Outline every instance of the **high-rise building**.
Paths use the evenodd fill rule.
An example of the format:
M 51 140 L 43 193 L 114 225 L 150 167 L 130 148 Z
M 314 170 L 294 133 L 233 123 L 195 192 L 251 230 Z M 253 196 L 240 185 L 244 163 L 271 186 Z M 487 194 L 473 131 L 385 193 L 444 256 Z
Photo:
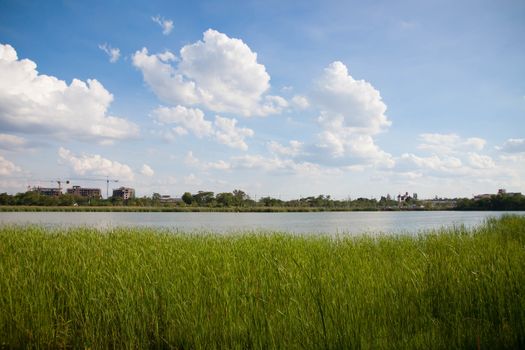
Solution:
M 39 193 L 40 195 L 51 196 L 58 196 L 62 194 L 62 192 L 61 188 L 51 188 L 37 187 L 33 187 L 31 190 L 31 191 Z
M 125 200 L 136 197 L 135 196 L 135 191 L 133 188 L 121 187 L 117 189 L 112 190 L 114 191 L 113 192 L 112 196 L 115 198 L 119 198 Z
M 74 186 L 71 188 L 67 189 L 67 193 L 73 195 L 92 198 L 101 198 L 101 190 L 97 188 L 84 188 L 80 186 Z

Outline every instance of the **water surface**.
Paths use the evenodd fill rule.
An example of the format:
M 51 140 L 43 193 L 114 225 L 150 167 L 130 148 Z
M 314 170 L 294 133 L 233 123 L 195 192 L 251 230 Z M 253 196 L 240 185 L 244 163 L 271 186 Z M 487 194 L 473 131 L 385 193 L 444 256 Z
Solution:
M 429 230 L 461 225 L 471 227 L 481 224 L 487 217 L 498 217 L 506 213 L 525 215 L 525 212 L 493 212 L 425 211 L 417 212 L 324 212 L 302 213 L 211 213 L 207 212 L 195 213 L 164 213 L 154 212 L 148 213 L 126 212 L 0 212 L 0 224 L 36 224 L 48 227 L 66 227 L 87 226 L 104 229 L 120 226 L 143 227 L 154 227 L 180 231 L 203 231 L 224 232 L 268 230 L 296 233 L 353 234 L 366 233 L 408 233 L 413 234 L 423 230 Z

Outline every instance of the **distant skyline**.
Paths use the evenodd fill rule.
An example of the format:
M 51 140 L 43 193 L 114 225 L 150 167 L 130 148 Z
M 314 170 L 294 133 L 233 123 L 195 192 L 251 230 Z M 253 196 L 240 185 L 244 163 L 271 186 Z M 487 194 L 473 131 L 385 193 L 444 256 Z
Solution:
M 127 186 L 135 188 L 138 196 L 160 193 L 179 197 L 183 192 L 243 190 L 253 197 L 269 196 L 286 199 L 326 193 L 336 199 L 419 193 L 419 198 L 469 196 L 505 188 L 512 193 L 525 191 L 525 1 L 302 1 L 146 1 L 26 1 L 0 0 L 0 192 L 24 192 L 27 186 L 53 186 L 56 179 L 108 178 L 120 180 L 112 187 Z M 101 188 L 105 194 L 105 182 L 76 181 L 71 184 Z

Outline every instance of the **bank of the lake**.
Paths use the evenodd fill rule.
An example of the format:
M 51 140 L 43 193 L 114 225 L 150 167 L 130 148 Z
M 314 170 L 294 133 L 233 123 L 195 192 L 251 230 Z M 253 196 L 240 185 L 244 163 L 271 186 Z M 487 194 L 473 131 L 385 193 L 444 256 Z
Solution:
M 425 210 L 422 208 L 388 208 L 384 209 L 372 208 L 356 208 L 334 207 L 271 207 L 255 206 L 237 207 L 233 206 L 229 207 L 209 207 L 187 206 L 147 206 L 143 207 L 139 206 L 26 206 L 22 205 L 8 206 L 0 206 L 0 212 L 277 212 L 335 212 L 358 211 L 392 211 Z
M 426 348 L 430 349 L 461 348 L 525 348 L 525 217 L 504 216 L 472 229 L 461 227 L 413 236 L 301 236 L 278 233 L 219 235 L 174 234 L 163 230 L 122 228 L 102 231 L 91 228 L 58 229 L 52 230 L 34 226 L 0 226 L 0 348 L 183 348 L 187 349 L 240 348 L 332 349 L 341 348 Z

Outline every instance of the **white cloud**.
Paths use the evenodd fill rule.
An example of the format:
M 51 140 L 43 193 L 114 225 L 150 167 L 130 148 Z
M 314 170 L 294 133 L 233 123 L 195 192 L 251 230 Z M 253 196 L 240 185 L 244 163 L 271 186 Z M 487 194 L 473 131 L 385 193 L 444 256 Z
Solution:
M 14 135 L 0 133 L 0 149 L 9 150 L 18 150 L 24 148 L 27 144 L 27 140 L 24 138 Z
M 363 80 L 355 80 L 348 72 L 347 67 L 342 63 L 337 61 L 330 64 L 324 71 L 323 75 L 316 81 L 314 90 L 311 99 L 320 110 L 320 114 L 317 121 L 322 130 L 317 136 L 318 141 L 316 145 L 319 161 L 325 162 L 332 158 L 331 162 L 336 160 L 341 166 L 370 164 L 381 167 L 391 167 L 395 164 L 392 156 L 378 147 L 374 142 L 372 136 L 388 128 L 392 124 L 385 115 L 386 106 L 382 100 L 379 92 L 369 83 Z
M 0 45 L 0 111 L 0 129 L 51 135 L 66 139 L 95 140 L 105 142 L 137 136 L 139 131 L 137 125 L 122 118 L 108 115 L 107 110 L 114 97 L 98 81 L 89 79 L 87 83 L 74 78 L 70 85 L 52 76 L 42 75 L 37 72 L 35 63 L 27 59 L 19 60 L 14 48 L 9 45 Z
M 491 176 L 499 176 L 499 171 L 496 167 L 496 163 L 490 156 L 481 154 L 475 151 L 480 151 L 485 147 L 486 141 L 483 139 L 475 137 L 469 138 L 463 138 L 458 135 L 454 134 L 424 133 L 419 135 L 419 139 L 420 143 L 417 148 L 421 150 L 433 152 L 431 156 L 421 156 L 406 153 L 401 155 L 397 160 L 397 170 L 404 171 L 416 169 L 420 172 L 424 172 L 426 176 L 449 177 L 462 177 L 475 179 L 480 177 L 487 178 Z M 493 170 L 490 174 L 486 171 L 490 169 Z M 479 172 L 484 170 L 484 174 Z
M 198 166 L 200 163 L 199 159 L 194 156 L 192 151 L 189 151 L 185 157 L 184 162 L 187 165 L 194 166 Z
M 399 166 L 403 168 L 403 165 L 411 164 L 417 168 L 428 169 L 432 170 L 437 171 L 449 172 L 458 171 L 463 165 L 462 161 L 458 158 L 454 157 L 447 157 L 443 159 L 435 155 L 428 157 L 422 157 L 412 154 L 404 153 L 406 154 L 402 154 L 399 160 Z
M 496 149 L 504 152 L 511 153 L 518 153 L 525 152 L 525 139 L 511 139 L 513 138 L 509 139 L 501 146 L 496 147 Z
M 154 175 L 154 171 L 149 165 L 145 164 L 144 163 L 141 169 L 141 174 L 148 177 L 152 177 Z
M 184 162 L 187 165 L 203 169 L 204 170 L 214 169 L 215 170 L 227 170 L 231 168 L 231 164 L 225 161 L 221 160 L 220 160 L 213 162 L 202 162 L 197 158 L 194 156 L 192 151 L 189 151 L 185 157 Z
M 114 48 L 112 47 L 106 43 L 102 44 L 97 46 L 100 48 L 99 49 L 103 50 L 109 57 L 111 63 L 113 63 L 117 62 L 120 57 L 120 49 L 118 48 Z
M 248 148 L 244 138 L 254 136 L 253 130 L 243 127 L 237 127 L 237 120 L 233 118 L 232 119 L 219 116 L 216 116 L 213 124 L 204 118 L 204 114 L 199 108 L 187 108 L 180 105 L 176 107 L 160 107 L 154 110 L 152 114 L 156 121 L 161 124 L 177 124 L 178 126 L 164 132 L 164 136 L 168 139 L 174 139 L 178 136 L 186 135 L 190 130 L 196 136 L 200 138 L 205 137 L 214 137 L 219 143 L 224 144 L 230 147 L 245 150 Z
M 58 153 L 61 160 L 71 167 L 76 174 L 80 175 L 84 175 L 88 174 L 100 176 L 107 176 L 119 179 L 120 180 L 133 180 L 134 176 L 133 172 L 128 165 L 107 159 L 99 155 L 84 155 L 78 156 L 73 154 L 70 150 L 60 147 Z
M 303 145 L 303 143 L 296 140 L 292 140 L 290 141 L 289 142 L 289 146 L 284 146 L 281 144 L 275 141 L 270 141 L 267 145 L 268 149 L 273 153 L 278 155 L 294 157 L 298 155 L 302 151 Z
M 318 141 L 317 145 L 318 149 L 326 151 L 330 157 L 338 159 L 342 166 L 345 163 L 355 163 L 375 165 L 379 167 L 385 167 L 389 168 L 394 166 L 395 162 L 391 154 L 384 151 L 376 145 L 371 135 L 354 133 L 352 130 L 343 126 L 338 127 L 336 123 L 328 127 L 318 135 Z
M 348 72 L 347 67 L 341 62 L 337 61 L 332 63 L 326 68 L 321 78 L 317 81 L 312 98 L 320 107 L 322 112 L 319 122 L 329 130 L 332 124 L 336 124 L 340 127 L 342 127 L 353 133 L 359 133 L 372 135 L 377 133 L 390 126 L 391 124 L 385 114 L 387 108 L 381 98 L 379 91 L 374 88 L 371 84 L 363 80 L 355 80 Z
M 217 113 L 236 113 L 244 116 L 263 115 L 281 112 L 288 104 L 282 97 L 265 95 L 270 87 L 269 81 L 270 77 L 266 71 L 265 66 L 257 62 L 257 55 L 242 40 L 233 38 L 214 30 L 210 29 L 203 34 L 203 40 L 184 46 L 180 51 L 180 59 L 176 66 L 172 66 L 166 58 L 158 54 L 149 54 L 146 48 L 136 52 L 133 56 L 133 63 L 142 73 L 145 81 L 159 98 L 165 102 L 174 105 L 182 104 L 187 105 L 198 105 Z
M 396 166 L 394 170 L 400 173 L 414 172 L 423 174 L 425 179 L 436 178 L 462 181 L 466 184 L 470 181 L 469 186 L 477 182 L 484 181 L 499 181 L 504 183 L 515 176 L 514 166 L 504 166 L 502 163 L 498 164 L 489 156 L 480 154 L 473 152 L 455 155 L 443 155 L 439 156 L 435 154 L 427 157 L 404 153 L 396 160 Z M 434 180 L 428 180 L 430 184 Z
M 481 151 L 487 142 L 483 139 L 475 137 L 466 139 L 462 138 L 458 135 L 454 134 L 424 133 L 419 135 L 420 144 L 417 149 L 430 151 L 439 154 L 451 154 L 459 152 L 472 151 Z
M 17 166 L 13 163 L 2 156 L 0 154 L 0 176 L 7 176 L 12 174 L 16 172 L 20 172 L 21 168 Z
M 184 177 L 183 180 L 184 184 L 186 185 L 197 186 L 202 184 L 202 180 L 200 180 L 197 176 L 192 173 L 188 174 L 190 175 Z
M 293 105 L 295 107 L 300 110 L 302 110 L 307 109 L 310 105 L 309 101 L 307 98 L 307 97 L 300 95 L 296 95 L 292 97 L 291 102 Z
M 219 160 L 215 162 L 209 162 L 205 164 L 205 169 L 225 170 L 227 170 L 231 168 L 231 164 L 223 160 Z
M 324 174 L 332 174 L 341 172 L 337 169 L 326 169 L 321 167 L 320 165 L 309 162 L 299 162 L 289 159 L 283 159 L 276 157 L 265 157 L 261 155 L 244 155 L 242 156 L 232 157 L 230 165 L 234 169 L 246 169 L 261 170 L 272 173 L 276 173 L 289 174 L 303 176 L 311 176 L 315 177 Z
M 468 157 L 469 161 L 469 163 L 473 168 L 480 169 L 488 169 L 496 167 L 495 163 L 491 157 L 486 155 L 482 155 L 475 153 L 469 153 Z
M 156 121 L 162 124 L 176 124 L 179 126 L 173 129 L 173 131 L 176 135 L 183 135 L 190 131 L 196 136 L 200 138 L 206 136 L 210 136 L 213 132 L 212 123 L 204 119 L 204 114 L 199 108 L 187 108 L 181 105 L 172 108 L 164 107 L 160 107 L 154 110 L 152 114 Z
M 241 156 L 231 157 L 228 161 L 220 160 L 213 162 L 204 162 L 195 157 L 192 151 L 189 151 L 184 158 L 184 164 L 202 170 L 260 170 L 272 173 L 278 174 L 314 176 L 324 173 L 334 173 L 334 169 L 323 169 L 320 165 L 307 162 L 297 162 L 291 159 L 282 159 L 276 156 L 268 157 L 258 154 L 248 154 Z M 339 172 L 335 169 L 335 173 Z
M 221 143 L 233 148 L 237 148 L 245 151 L 248 147 L 245 141 L 245 137 L 252 137 L 254 134 L 253 130 L 246 128 L 240 128 L 236 126 L 237 122 L 237 119 L 224 118 L 216 115 L 214 124 L 216 128 L 215 137 L 219 143 Z
M 173 21 L 171 20 L 166 19 L 158 15 L 157 16 L 151 17 L 152 21 L 153 21 L 159 25 L 163 30 L 162 34 L 166 35 L 170 34 L 173 29 Z

